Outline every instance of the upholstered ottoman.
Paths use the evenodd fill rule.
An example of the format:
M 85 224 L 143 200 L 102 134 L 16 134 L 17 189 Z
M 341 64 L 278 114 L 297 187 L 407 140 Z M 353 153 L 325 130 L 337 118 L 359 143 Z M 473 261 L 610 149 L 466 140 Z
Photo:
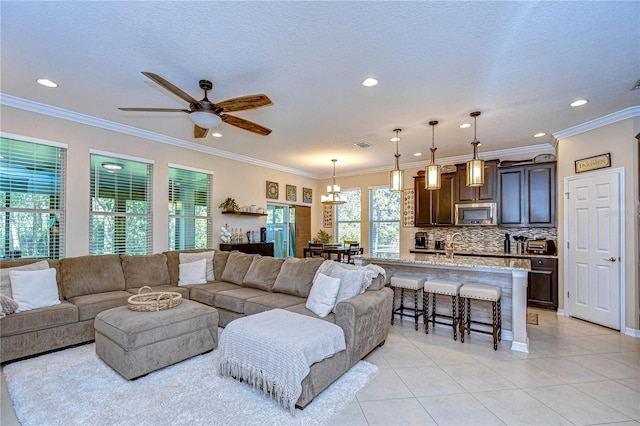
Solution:
M 190 300 L 183 300 L 181 304 L 173 308 L 154 312 L 138 312 L 129 310 L 126 306 L 109 309 L 98 314 L 94 320 L 96 354 L 126 379 L 130 380 L 186 359 L 216 349 L 218 340 L 218 313 L 216 309 Z

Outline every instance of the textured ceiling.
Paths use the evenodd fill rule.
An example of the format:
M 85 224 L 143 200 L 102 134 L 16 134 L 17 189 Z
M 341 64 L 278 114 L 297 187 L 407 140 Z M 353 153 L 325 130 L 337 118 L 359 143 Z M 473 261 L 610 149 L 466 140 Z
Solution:
M 439 158 L 470 154 L 473 129 L 459 129 L 471 111 L 480 110 L 477 131 L 485 152 L 552 142 L 551 134 L 640 103 L 640 91 L 629 90 L 640 77 L 640 2 L 152 2 L 1 2 L 1 90 L 4 94 L 81 113 L 319 175 L 330 174 L 332 158 L 338 158 L 338 172 L 393 166 L 394 143 L 390 142 L 395 127 L 403 128 L 400 145 L 401 163 L 427 161 L 431 141 L 430 120 L 440 120 L 435 132 Z M 123 113 L 117 107 L 152 107 L 185 108 L 187 104 L 146 79 L 140 71 L 156 72 L 199 100 L 203 96 L 197 81 L 209 78 L 215 85 L 208 98 L 215 101 L 256 93 L 267 93 L 275 105 L 235 114 L 273 129 L 271 136 L 263 137 L 223 124 L 218 128 L 224 138 L 192 139 L 192 125 L 186 113 Z M 34 83 L 41 76 L 57 81 L 61 87 L 50 90 Z M 381 84 L 369 89 L 359 84 L 368 75 L 378 78 Z M 569 108 L 569 102 L 586 97 L 591 103 L 579 108 Z M 374 146 L 367 149 L 356 148 L 352 143 L 365 140 Z M 549 135 L 535 140 L 531 135 L 541 131 Z

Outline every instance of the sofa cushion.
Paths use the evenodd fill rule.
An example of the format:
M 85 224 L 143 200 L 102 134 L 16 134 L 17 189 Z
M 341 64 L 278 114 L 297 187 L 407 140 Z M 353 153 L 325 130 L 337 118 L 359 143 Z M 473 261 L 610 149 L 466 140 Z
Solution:
M 157 286 L 169 284 L 169 276 L 167 266 L 167 260 L 165 254 L 154 254 L 150 255 L 120 255 L 120 258 L 125 280 L 125 289 L 135 288 L 139 288 L 143 286 Z
M 215 297 L 215 307 L 228 310 L 234 312 L 244 314 L 244 304 L 247 299 L 263 295 L 268 293 L 262 290 L 242 287 L 238 289 L 228 290 L 218 292 Z
M 214 276 L 218 281 L 221 278 L 227 262 L 229 255 L 232 253 L 228 251 L 216 251 L 216 253 L 214 256 Z
M 211 250 L 211 251 L 200 252 L 196 253 L 179 253 L 179 258 L 180 264 L 190 263 L 198 261 L 204 259 L 206 260 L 206 281 L 215 281 L 214 270 L 214 264 L 213 262 L 215 251 Z
M 309 309 L 320 317 L 326 317 L 333 309 L 335 305 L 337 296 L 340 289 L 340 279 L 331 277 L 321 273 L 318 273 L 315 278 L 308 298 L 306 302 L 305 307 Z
M 277 277 L 284 260 L 282 259 L 266 256 L 255 255 L 251 264 L 245 276 L 244 277 L 242 285 L 246 287 L 261 289 L 270 292 Z
M 105 310 L 120 306 L 127 305 L 127 300 L 132 294 L 126 291 L 112 291 L 79 296 L 69 299 L 69 302 L 77 306 L 79 315 L 79 321 L 82 321 L 92 319 L 99 313 Z
M 308 297 L 316 271 L 325 260 L 321 256 L 314 258 L 305 258 L 301 259 L 293 258 L 287 258 L 281 266 L 280 271 L 272 288 L 272 291 L 282 293 L 303 297 Z
M 251 265 L 255 255 L 238 252 L 232 252 L 229 256 L 221 276 L 221 280 L 233 283 L 233 284 L 242 285 L 243 280 Z
M 244 311 L 245 315 L 251 315 L 276 308 L 284 308 L 305 302 L 305 299 L 297 296 L 294 296 L 281 293 L 270 293 L 251 298 L 245 301 L 244 306 Z
M 306 309 L 305 303 L 295 305 L 284 308 L 285 310 L 293 312 L 310 316 L 316 318 L 334 323 L 336 322 L 335 317 L 335 313 L 331 312 L 325 317 L 320 317 L 307 308 Z
M 169 285 L 177 285 L 179 278 L 179 265 L 180 261 L 179 257 L 180 253 L 198 253 L 208 251 L 216 251 L 216 257 L 219 252 L 213 249 L 207 249 L 194 249 L 186 250 L 166 251 L 162 253 L 166 256 L 167 260 L 167 267 L 169 275 L 170 280 Z M 215 265 L 214 268 L 214 273 L 218 273 L 215 270 Z
M 60 261 L 64 297 L 68 300 L 74 297 L 114 291 L 125 291 L 125 280 L 119 255 L 98 255 L 96 256 L 85 256 L 65 258 Z
M 161 286 L 150 286 L 153 292 L 176 292 L 181 294 L 184 299 L 189 299 L 190 293 L 189 288 L 175 286 L 167 285 L 163 285 Z M 125 290 L 132 294 L 138 294 L 141 288 L 134 288 L 130 289 Z M 146 288 L 143 292 L 149 292 Z
M 243 287 L 231 283 L 220 281 L 217 281 L 205 284 L 190 286 L 190 299 L 210 306 L 215 306 L 215 296 L 221 291 L 239 289 Z
M 49 307 L 36 309 L 19 313 L 15 313 L 3 318 L 0 322 L 0 336 L 4 337 L 46 329 L 75 323 L 79 321 L 79 312 L 76 306 L 63 300 L 60 304 Z
M 187 286 L 199 284 L 203 284 L 207 282 L 207 260 L 203 258 L 202 259 L 188 263 L 179 263 L 179 275 L 178 286 Z

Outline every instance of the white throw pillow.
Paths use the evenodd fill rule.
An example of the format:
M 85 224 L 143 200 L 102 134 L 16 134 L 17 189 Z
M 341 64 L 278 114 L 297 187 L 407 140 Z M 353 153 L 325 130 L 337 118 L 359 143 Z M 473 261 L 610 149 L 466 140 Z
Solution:
M 334 267 L 329 275 L 332 277 L 340 279 L 340 288 L 335 303 L 336 305 L 343 300 L 349 299 L 359 294 L 360 292 L 363 274 L 363 270 L 350 270 L 339 267 Z M 333 310 L 335 313 L 335 305 Z
M 59 299 L 58 290 L 56 282 L 56 268 L 49 268 L 49 269 L 33 271 L 11 271 L 10 276 L 13 298 L 18 304 L 17 313 L 39 308 L 50 307 L 61 303 Z
M 215 252 L 213 251 L 206 251 L 208 252 L 186 253 L 179 253 L 179 263 L 191 263 L 205 258 L 207 262 L 206 267 L 206 277 L 207 281 L 215 281 L 214 272 L 214 266 L 213 259 Z
M 0 269 L 0 294 L 12 298 L 11 286 L 10 277 L 9 275 L 11 271 L 27 271 L 42 270 L 49 269 L 49 264 L 46 260 L 42 260 L 37 262 L 15 267 L 8 268 L 4 268 Z
M 326 317 L 331 312 L 334 307 L 337 295 L 340 288 L 340 279 L 330 277 L 320 273 L 315 276 L 311 290 L 305 306 L 317 315 L 322 318 Z
M 185 286 L 199 284 L 203 284 L 207 282 L 206 275 L 207 263 L 207 259 L 202 259 L 197 261 L 188 263 L 179 263 L 179 277 L 178 286 Z

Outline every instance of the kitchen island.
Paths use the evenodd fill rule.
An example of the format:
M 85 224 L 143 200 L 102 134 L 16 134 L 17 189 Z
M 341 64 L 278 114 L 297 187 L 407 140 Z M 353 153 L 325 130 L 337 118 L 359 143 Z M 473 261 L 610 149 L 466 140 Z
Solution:
M 384 268 L 387 273 L 387 279 L 394 274 L 401 274 L 419 276 L 429 279 L 447 279 L 459 281 L 463 283 L 476 283 L 501 286 L 502 292 L 502 339 L 512 341 L 511 350 L 524 352 L 528 352 L 529 342 L 526 331 L 527 301 L 527 276 L 531 268 L 530 260 L 518 258 L 455 256 L 452 260 L 438 254 L 389 254 L 375 256 L 363 255 L 356 259 L 356 264 L 364 265 L 369 264 L 375 264 Z M 489 312 L 485 307 L 476 307 L 473 311 L 473 316 L 477 319 L 486 320 Z

